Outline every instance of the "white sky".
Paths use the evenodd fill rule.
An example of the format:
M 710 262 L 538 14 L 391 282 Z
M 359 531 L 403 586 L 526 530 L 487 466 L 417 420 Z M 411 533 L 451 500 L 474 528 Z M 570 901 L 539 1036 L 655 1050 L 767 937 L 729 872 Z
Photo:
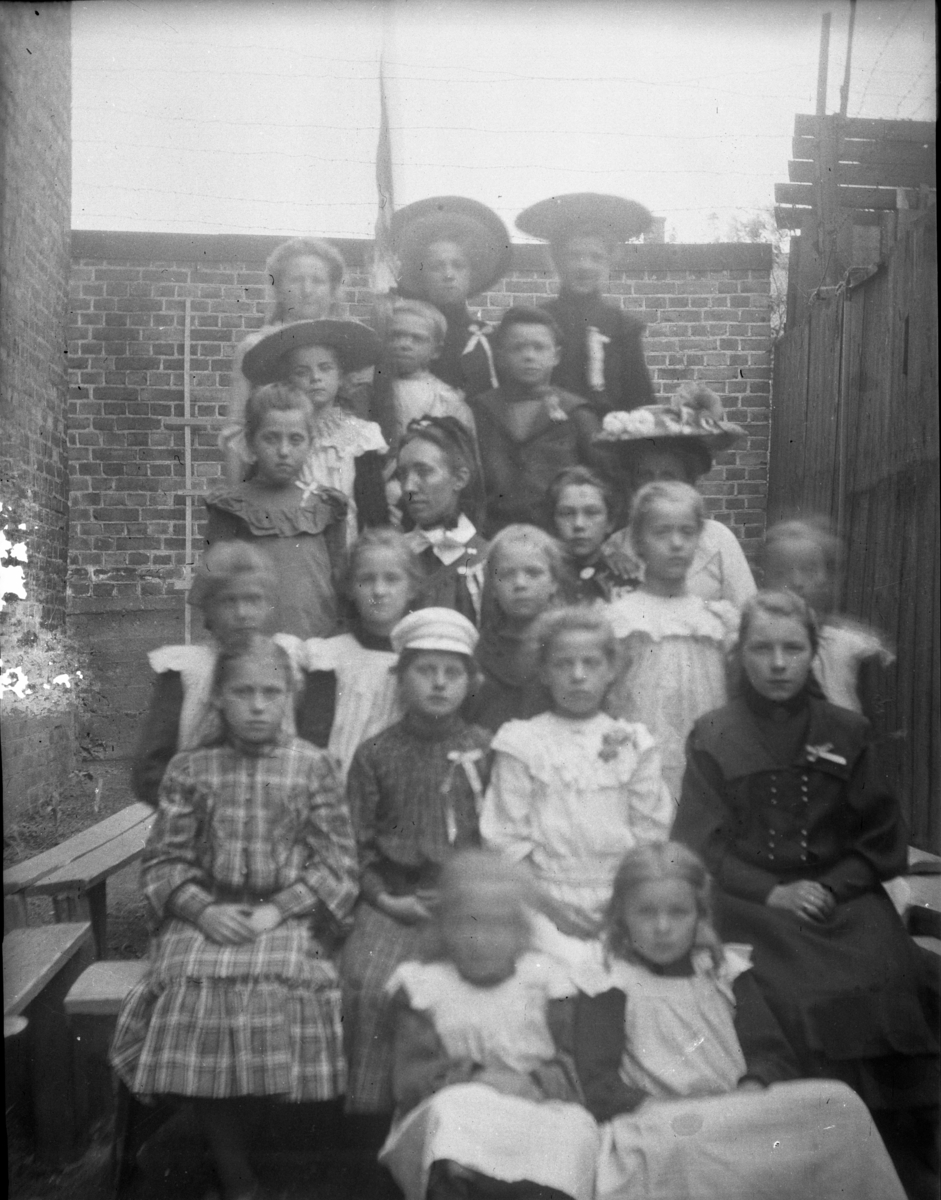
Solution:
M 595 189 L 633 197 L 667 219 L 668 234 L 680 241 L 715 240 L 731 219 L 773 204 L 773 183 L 786 181 L 795 113 L 814 112 L 821 13 L 832 11 L 828 111 L 838 111 L 845 56 L 849 0 L 540 0 L 535 2 L 394 0 L 387 52 L 397 206 L 438 192 L 469 195 L 495 208 L 510 226 L 521 208 L 554 193 Z M 345 0 L 78 0 L 73 5 L 73 226 L 84 229 L 372 236 L 376 210 L 374 168 L 378 118 L 377 62 L 383 35 L 383 3 Z M 935 21 L 932 0 L 858 0 L 848 115 L 935 120 Z

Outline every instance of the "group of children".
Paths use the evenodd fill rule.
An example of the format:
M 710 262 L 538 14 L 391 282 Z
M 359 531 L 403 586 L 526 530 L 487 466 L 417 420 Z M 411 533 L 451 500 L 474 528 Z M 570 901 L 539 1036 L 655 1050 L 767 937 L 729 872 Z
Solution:
M 359 323 L 321 318 L 278 325 L 245 351 L 244 445 L 249 477 L 209 496 L 208 543 L 188 600 L 202 609 L 209 642 L 154 650 L 155 691 L 133 770 L 135 792 L 159 810 L 142 866 L 145 892 L 158 923 L 145 976 L 124 1004 L 111 1055 L 120 1078 L 139 1097 L 175 1096 L 196 1105 L 226 1200 L 262 1194 L 241 1133 L 245 1099 L 344 1100 L 347 1134 L 373 1172 L 381 1161 L 410 1200 L 508 1196 L 573 1200 L 768 1195 L 888 1199 L 905 1195 L 872 1119 L 890 1142 L 895 1127 L 930 1129 L 936 1087 L 935 982 L 881 885 L 905 870 L 906 832 L 869 737 L 891 656 L 876 634 L 833 616 L 840 544 L 821 524 L 788 522 L 768 532 L 763 558 L 765 592 L 758 593 L 732 535 L 707 518 L 695 481 L 731 435 L 710 397 L 686 389 L 674 403 L 609 414 L 549 382 L 560 351 L 556 324 L 543 310 L 509 309 L 493 341 L 500 386 L 470 401 L 427 371 L 446 333 L 433 306 L 394 300 L 384 347 Z M 348 371 L 379 361 L 373 401 L 357 416 L 341 394 Z M 620 508 L 627 446 L 635 491 L 626 525 Z

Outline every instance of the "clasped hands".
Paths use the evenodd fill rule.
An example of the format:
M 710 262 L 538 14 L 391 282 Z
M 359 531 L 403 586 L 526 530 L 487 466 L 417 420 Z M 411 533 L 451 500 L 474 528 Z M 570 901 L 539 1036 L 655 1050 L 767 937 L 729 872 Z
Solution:
M 799 880 L 788 884 L 776 885 L 766 897 L 766 905 L 785 909 L 802 918 L 807 918 L 820 922 L 828 920 L 833 914 L 836 908 L 836 900 L 831 891 L 820 883 L 808 880 Z
M 212 941 L 223 944 L 242 944 L 252 941 L 262 934 L 276 928 L 282 922 L 282 913 L 275 904 L 267 903 L 253 905 L 236 903 L 219 903 L 209 905 L 201 914 L 196 923 L 199 929 Z

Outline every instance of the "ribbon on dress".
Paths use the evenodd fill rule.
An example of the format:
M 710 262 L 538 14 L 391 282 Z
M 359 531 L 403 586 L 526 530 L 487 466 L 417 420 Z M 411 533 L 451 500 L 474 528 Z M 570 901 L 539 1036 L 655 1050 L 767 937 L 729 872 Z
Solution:
M 441 786 L 441 795 L 447 799 L 446 816 L 446 826 L 449 843 L 453 845 L 457 837 L 457 823 L 449 797 L 457 770 L 462 770 L 472 791 L 476 811 L 479 817 L 483 801 L 483 787 L 476 765 L 484 756 L 484 751 L 479 748 L 465 751 L 456 750 L 448 752 L 447 757 L 450 764 L 448 772 Z
M 826 743 L 818 746 L 806 745 L 805 750 L 808 762 L 812 763 L 821 759 L 839 765 L 847 766 L 847 758 L 834 752 L 833 743 Z
M 611 339 L 594 326 L 589 326 L 587 332 L 587 381 L 590 389 L 597 392 L 603 392 L 605 388 L 604 370 L 605 360 L 605 346 L 610 343 Z
M 462 356 L 471 353 L 478 345 L 482 345 L 487 361 L 491 387 L 495 389 L 499 386 L 499 382 L 496 371 L 493 350 L 486 335 L 493 332 L 493 327 L 487 323 L 479 323 L 475 322 L 468 326 L 470 337 L 462 353 Z

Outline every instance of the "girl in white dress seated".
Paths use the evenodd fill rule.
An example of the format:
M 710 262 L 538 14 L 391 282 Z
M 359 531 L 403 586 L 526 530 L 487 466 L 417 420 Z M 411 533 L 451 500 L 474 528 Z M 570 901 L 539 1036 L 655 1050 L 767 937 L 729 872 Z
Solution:
M 524 1200 L 592 1200 L 598 1139 L 596 1123 L 579 1104 L 571 1067 L 558 1055 L 550 1021 L 554 1000 L 573 993 L 571 981 L 555 964 L 530 951 L 527 911 L 531 882 L 515 863 L 489 852 L 459 851 L 443 869 L 435 920 L 436 952 L 429 961 L 401 963 L 388 983 L 397 1007 L 393 1085 L 397 1106 L 395 1122 L 380 1157 L 410 1200 L 459 1200 L 504 1196 Z
M 576 1067 L 589 1110 L 603 1124 L 596 1193 L 598 1200 L 774 1200 L 808 1197 L 818 1200 L 903 1200 L 904 1192 L 862 1100 L 845 1084 L 830 1080 L 796 1081 L 798 1069 L 789 1044 L 751 975 L 748 946 L 721 945 L 710 921 L 710 878 L 699 856 L 677 842 L 637 847 L 625 856 L 616 877 L 606 922 L 604 954 L 595 970 L 585 970 L 575 1016 L 574 1047 Z
M 492 743 L 496 759 L 481 816 L 481 835 L 485 844 L 530 867 L 556 928 L 570 937 L 591 938 L 598 934 L 616 869 L 625 851 L 640 843 L 666 840 L 674 813 L 673 803 L 662 782 L 658 746 L 644 724 L 615 719 L 601 710 L 616 673 L 617 645 L 611 626 L 601 610 L 581 607 L 554 610 L 541 616 L 531 632 L 541 681 L 552 695 L 553 709 L 528 720 L 511 720 L 501 727 Z

